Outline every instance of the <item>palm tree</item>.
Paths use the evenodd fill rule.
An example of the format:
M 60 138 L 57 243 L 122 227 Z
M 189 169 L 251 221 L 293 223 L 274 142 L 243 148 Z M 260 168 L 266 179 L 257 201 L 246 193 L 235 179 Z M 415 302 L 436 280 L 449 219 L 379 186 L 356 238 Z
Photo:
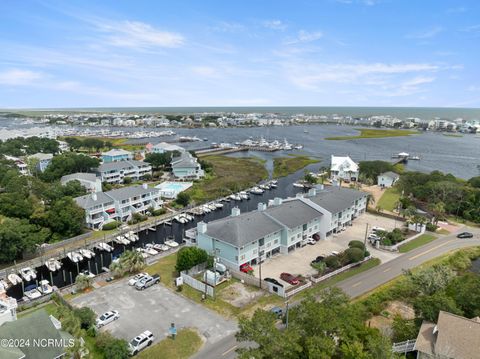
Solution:
M 144 268 L 146 264 L 144 258 L 140 252 L 131 250 L 129 250 L 124 252 L 121 256 L 119 261 L 120 265 L 124 270 L 126 272 L 130 273 L 134 273 L 138 272 Z
M 373 195 L 372 194 L 368 194 L 367 197 L 367 209 L 370 205 L 371 206 L 375 203 L 375 199 Z
M 82 291 L 90 287 L 92 283 L 92 279 L 88 276 L 81 274 L 79 274 L 76 278 L 75 282 L 76 288 L 80 291 Z
M 439 219 L 444 217 L 445 213 L 445 205 L 442 201 L 434 203 L 428 205 L 428 210 L 432 212 L 434 216 L 434 223 L 437 224 L 438 224 Z

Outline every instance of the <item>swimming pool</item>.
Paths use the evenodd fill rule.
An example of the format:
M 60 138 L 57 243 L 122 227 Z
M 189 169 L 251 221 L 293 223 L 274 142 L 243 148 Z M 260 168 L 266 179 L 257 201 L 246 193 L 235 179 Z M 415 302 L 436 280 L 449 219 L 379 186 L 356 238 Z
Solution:
M 193 182 L 172 182 L 168 181 L 160 184 L 154 187 L 160 189 L 160 194 L 162 197 L 169 198 L 176 198 L 177 194 L 189 188 L 193 185 Z

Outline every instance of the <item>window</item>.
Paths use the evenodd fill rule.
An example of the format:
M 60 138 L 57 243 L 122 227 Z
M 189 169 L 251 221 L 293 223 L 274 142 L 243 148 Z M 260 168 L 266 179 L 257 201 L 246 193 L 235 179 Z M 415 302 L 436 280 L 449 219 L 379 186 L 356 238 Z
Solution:
M 277 244 L 278 243 L 278 239 L 275 239 L 274 242 L 274 244 Z
M 300 238 L 301 234 L 299 232 L 296 237 L 299 238 Z
M 318 225 L 315 225 L 314 228 L 315 230 L 318 229 Z
M 307 224 L 304 224 L 303 227 L 304 232 L 307 228 Z

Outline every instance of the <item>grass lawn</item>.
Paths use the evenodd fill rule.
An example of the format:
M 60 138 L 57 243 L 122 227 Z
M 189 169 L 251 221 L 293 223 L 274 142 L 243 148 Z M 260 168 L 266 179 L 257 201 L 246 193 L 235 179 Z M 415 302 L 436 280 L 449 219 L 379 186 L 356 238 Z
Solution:
M 274 158 L 273 164 L 274 166 L 273 173 L 273 177 L 277 178 L 280 177 L 286 176 L 290 174 L 294 173 L 299 170 L 310 164 L 319 162 L 319 160 L 311 158 L 307 156 L 299 155 L 290 155 L 286 157 L 282 157 Z
M 212 173 L 207 175 L 204 179 L 194 183 L 192 187 L 186 191 L 196 203 L 201 203 L 237 192 L 252 186 L 268 177 L 268 173 L 261 159 L 248 157 L 242 158 L 236 158 L 219 155 L 203 156 L 202 160 L 209 163 L 212 167 Z
M 355 136 L 344 136 L 328 137 L 324 139 L 329 140 L 344 140 L 359 139 L 378 138 L 393 137 L 408 136 L 416 134 L 419 134 L 419 132 L 410 130 L 402 130 L 396 129 L 392 130 L 378 129 L 355 129 L 361 133 Z
M 396 188 L 392 187 L 386 189 L 381 197 L 378 202 L 377 205 L 383 209 L 388 211 L 393 212 L 395 205 L 398 201 L 400 197 L 400 194 Z
M 463 137 L 463 135 L 457 134 L 445 134 L 444 132 L 443 136 L 450 137 Z
M 433 240 L 437 239 L 437 237 L 431 234 L 423 234 L 417 238 L 399 247 L 399 252 L 401 253 L 405 253 L 410 251 L 421 246 L 433 241 Z
M 141 352 L 137 356 L 138 359 L 155 359 L 159 358 L 166 359 L 187 359 L 196 353 L 202 345 L 202 339 L 197 333 L 197 332 L 191 329 L 183 329 L 179 330 L 175 339 L 167 338 L 161 341 L 157 344 Z
M 300 300 L 310 295 L 316 295 L 323 290 L 328 287 L 334 286 L 336 284 L 341 281 L 349 278 L 377 266 L 381 263 L 380 259 L 376 258 L 372 258 L 359 266 L 336 275 L 331 278 L 317 284 L 293 296 L 294 300 Z

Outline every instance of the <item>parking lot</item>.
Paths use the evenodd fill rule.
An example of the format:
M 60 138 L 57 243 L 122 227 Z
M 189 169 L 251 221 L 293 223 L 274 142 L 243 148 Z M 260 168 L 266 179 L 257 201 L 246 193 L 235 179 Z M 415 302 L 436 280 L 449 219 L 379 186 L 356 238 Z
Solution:
M 333 251 L 342 251 L 346 249 L 350 241 L 355 240 L 364 241 L 366 227 L 367 223 L 370 229 L 375 226 L 384 228 L 389 231 L 397 227 L 402 226 L 402 222 L 396 221 L 392 219 L 374 215 L 369 213 L 365 213 L 354 221 L 352 226 L 340 233 L 329 236 L 326 240 L 321 240 L 314 245 L 307 245 L 293 251 L 288 254 L 279 254 L 270 259 L 267 259 L 262 265 L 262 278 L 269 277 L 279 279 L 281 273 L 286 272 L 297 275 L 302 275 L 306 276 L 317 273 L 315 269 L 311 267 L 310 262 L 320 255 L 325 256 L 329 255 Z M 375 257 L 381 259 L 382 262 L 386 262 L 398 256 L 398 254 L 389 252 L 381 251 L 371 247 L 367 246 L 368 251 Z M 259 277 L 259 265 L 253 266 L 255 276 Z
M 118 281 L 72 299 L 72 304 L 76 306 L 87 306 L 94 310 L 98 315 L 110 310 L 118 310 L 120 315 L 119 319 L 107 325 L 100 330 L 109 330 L 113 335 L 130 341 L 134 337 L 146 330 L 150 330 L 159 341 L 168 335 L 168 329 L 173 322 L 179 330 L 185 327 L 196 328 L 201 336 L 210 343 L 214 343 L 223 338 L 235 332 L 237 327 L 235 322 L 227 320 L 214 312 L 175 293 L 160 284 L 156 284 L 140 292 L 127 284 L 128 279 Z

